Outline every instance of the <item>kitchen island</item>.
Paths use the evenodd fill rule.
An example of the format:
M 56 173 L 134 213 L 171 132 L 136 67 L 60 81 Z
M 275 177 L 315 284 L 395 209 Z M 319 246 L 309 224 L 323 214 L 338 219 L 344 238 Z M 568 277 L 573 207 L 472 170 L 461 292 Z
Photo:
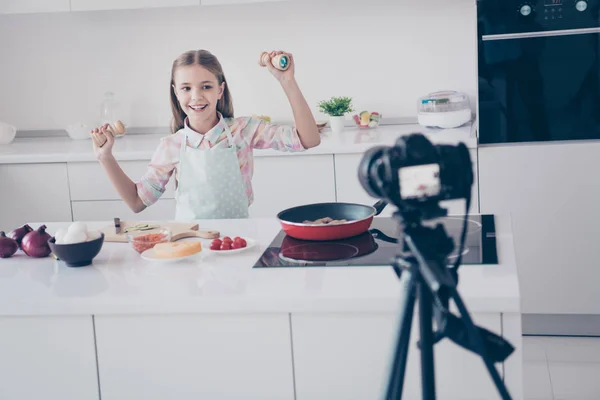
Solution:
M 163 399 L 376 399 L 384 393 L 389 363 L 395 342 L 401 285 L 391 267 L 251 268 L 281 229 L 276 219 L 268 219 L 198 221 L 201 229 L 219 230 L 224 235 L 255 238 L 257 245 L 237 255 L 202 253 L 197 259 L 171 263 L 145 261 L 126 243 L 106 243 L 90 267 L 70 268 L 52 258 L 32 259 L 19 252 L 13 258 L 0 260 L 0 399 L 94 399 L 98 400 Z M 470 265 L 461 267 L 459 290 L 476 323 L 506 337 L 517 349 L 499 369 L 514 399 L 522 399 L 522 352 L 519 284 L 509 217 L 495 217 L 499 265 Z M 490 399 L 498 397 L 481 359 L 444 339 L 435 346 L 437 381 L 440 399 Z M 420 398 L 418 326 L 414 321 L 404 398 Z M 47 223 L 50 234 L 69 223 L 64 223 Z M 88 222 L 88 229 L 99 229 L 109 222 Z

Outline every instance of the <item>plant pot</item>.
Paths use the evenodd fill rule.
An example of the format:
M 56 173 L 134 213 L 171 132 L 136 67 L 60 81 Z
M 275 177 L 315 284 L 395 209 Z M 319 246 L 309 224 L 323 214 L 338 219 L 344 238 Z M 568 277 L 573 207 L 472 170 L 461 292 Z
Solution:
M 344 130 L 345 122 L 345 116 L 330 116 L 330 125 L 332 132 L 336 133 L 340 133 Z

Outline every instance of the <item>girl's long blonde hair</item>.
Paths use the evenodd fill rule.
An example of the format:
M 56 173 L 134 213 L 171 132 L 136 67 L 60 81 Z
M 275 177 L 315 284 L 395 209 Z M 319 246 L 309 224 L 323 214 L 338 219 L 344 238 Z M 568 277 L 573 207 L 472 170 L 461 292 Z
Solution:
M 175 93 L 174 84 L 174 76 L 177 69 L 182 66 L 199 65 L 205 68 L 216 76 L 219 85 L 225 83 L 223 96 L 217 103 L 217 111 L 221 113 L 224 118 L 234 118 L 234 112 L 231 94 L 223 72 L 221 64 L 213 54 L 206 50 L 191 50 L 182 54 L 173 62 L 171 75 L 170 94 L 171 106 L 173 117 L 171 126 L 172 134 L 183 128 L 186 115 L 180 106 Z

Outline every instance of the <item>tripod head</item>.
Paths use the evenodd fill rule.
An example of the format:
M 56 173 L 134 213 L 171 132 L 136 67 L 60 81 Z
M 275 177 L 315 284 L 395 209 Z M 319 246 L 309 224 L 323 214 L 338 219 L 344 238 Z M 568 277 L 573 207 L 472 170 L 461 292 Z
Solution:
M 417 264 L 419 268 L 419 272 L 425 281 L 434 298 L 439 299 L 441 304 L 447 304 L 449 296 L 449 289 L 457 287 L 457 274 L 450 271 L 446 265 L 446 260 L 455 248 L 453 240 L 447 234 L 443 224 L 438 223 L 433 227 L 425 227 L 418 218 L 414 218 L 417 214 L 412 214 L 408 220 L 400 211 L 394 212 L 394 218 L 398 221 L 401 235 L 402 248 L 399 253 L 394 264 L 404 265 Z M 401 270 L 395 268 L 396 273 L 400 278 Z M 403 263 L 398 259 L 406 259 L 409 263 Z

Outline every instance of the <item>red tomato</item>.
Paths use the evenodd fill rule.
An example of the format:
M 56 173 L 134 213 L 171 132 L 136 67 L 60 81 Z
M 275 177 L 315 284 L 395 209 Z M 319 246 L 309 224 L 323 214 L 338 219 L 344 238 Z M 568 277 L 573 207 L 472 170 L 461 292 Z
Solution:
M 228 242 L 228 243 L 232 243 L 232 239 L 228 236 L 226 236 L 222 239 L 223 243 Z
M 214 239 L 211 244 L 212 245 L 219 245 L 219 247 L 222 243 L 223 242 L 219 239 Z
M 241 239 L 241 237 L 237 236 L 234 238 L 234 243 L 236 241 L 240 241 Z
M 226 242 L 223 242 L 220 248 L 220 250 L 231 250 L 231 244 Z
M 234 241 L 232 247 L 234 249 L 238 249 L 243 248 L 243 247 L 240 241 Z
M 213 243 L 212 245 L 211 243 L 210 249 L 213 250 L 220 250 L 221 248 L 221 244 L 219 244 Z
M 241 247 L 246 247 L 247 245 L 247 244 L 246 240 L 242 239 L 240 241 Z

